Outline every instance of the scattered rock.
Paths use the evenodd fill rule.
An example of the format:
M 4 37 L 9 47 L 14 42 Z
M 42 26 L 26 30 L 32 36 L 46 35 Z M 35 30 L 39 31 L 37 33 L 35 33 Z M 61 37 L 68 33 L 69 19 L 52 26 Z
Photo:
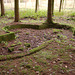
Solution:
M 14 71 L 14 69 L 10 69 L 9 71 Z
M 57 58 L 57 61 L 61 61 L 61 59 L 59 58 Z
M 7 74 L 9 74 L 9 71 L 7 71 Z
M 68 55 L 71 57 L 72 59 L 72 55 Z
M 21 67 L 22 70 L 24 67 Z
M 21 51 L 14 51 L 13 53 L 17 54 L 15 53 L 21 53 Z
M 64 74 L 64 71 L 63 70 L 59 70 L 59 73 Z
M 57 61 L 53 61 L 53 64 L 57 63 L 55 62 Z
M 3 70 L 2 73 L 6 73 L 7 72 Z
M 52 69 L 49 69 L 50 72 Z
M 36 71 L 36 74 L 39 74 L 39 71 Z
M 65 68 L 69 67 L 67 66 L 66 64 Z

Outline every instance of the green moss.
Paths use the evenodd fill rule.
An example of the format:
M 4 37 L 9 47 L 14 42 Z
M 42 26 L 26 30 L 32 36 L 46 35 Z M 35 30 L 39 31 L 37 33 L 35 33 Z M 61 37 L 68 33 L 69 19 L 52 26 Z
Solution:
M 26 47 L 30 47 L 31 46 L 30 43 L 26 43 L 24 44 Z
M 25 49 L 22 47 L 20 47 L 19 50 L 23 51 Z
M 75 41 L 75 39 L 71 38 L 70 41 Z
M 53 29 L 53 33 L 54 33 L 62 32 L 61 28 L 60 30 L 58 29 Z
M 21 73 L 26 74 L 27 74 L 27 71 L 26 70 L 22 70 Z
M 9 53 L 10 52 L 14 51 L 14 47 L 9 47 L 11 48 L 8 48 Z
M 48 55 L 47 54 L 46 59 L 50 60 L 54 59 L 58 57 L 58 55 L 54 55 L 50 54 L 52 55 Z
M 18 42 L 17 45 L 22 45 L 22 42 Z
M 28 31 L 26 34 L 27 35 L 29 35 Z
M 35 66 L 35 69 L 33 70 L 41 72 L 42 70 L 43 69 L 39 66 Z
M 59 43 L 60 45 L 61 41 L 59 39 L 55 38 L 55 42 Z
M 11 47 L 17 46 L 17 44 L 12 44 Z
M 0 35 L 0 42 L 3 41 L 10 41 L 14 39 L 15 39 L 15 35 L 12 31 L 11 33 L 3 34 L 5 35 Z
M 61 34 L 57 34 L 57 38 L 62 39 L 67 39 L 67 36 L 65 36 Z
M 25 24 L 21 24 L 17 25 L 12 25 L 9 27 L 9 31 L 11 29 L 22 28 L 30 28 L 35 29 L 39 29 L 39 25 L 35 25 Z
M 58 70 L 59 69 L 59 65 L 54 65 L 53 68 L 54 70 Z

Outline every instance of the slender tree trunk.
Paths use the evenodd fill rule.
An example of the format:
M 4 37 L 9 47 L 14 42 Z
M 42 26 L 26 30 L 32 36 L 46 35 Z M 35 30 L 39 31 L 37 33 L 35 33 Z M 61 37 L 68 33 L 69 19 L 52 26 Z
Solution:
M 19 0 L 14 0 L 15 4 L 14 2 L 15 6 L 15 9 L 14 7 L 15 10 L 14 9 L 15 12 L 15 22 L 18 22 L 19 20 Z
M 54 0 L 52 0 L 52 15 L 54 15 Z
M 5 15 L 4 6 L 4 0 L 1 0 L 1 16 Z
M 52 0 L 48 0 L 48 10 L 47 19 L 47 23 L 53 23 L 52 20 Z
M 35 12 L 37 12 L 39 8 L 39 0 L 36 0 Z
M 73 7 L 74 9 L 75 7 L 75 0 L 74 0 Z
M 59 12 L 61 12 L 62 4 L 63 4 L 63 0 L 60 0 L 60 3 Z

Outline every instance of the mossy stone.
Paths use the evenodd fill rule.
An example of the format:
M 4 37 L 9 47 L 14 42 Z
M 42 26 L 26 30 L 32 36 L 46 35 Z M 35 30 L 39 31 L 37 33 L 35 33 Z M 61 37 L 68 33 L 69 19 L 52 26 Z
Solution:
M 12 44 L 11 47 L 17 46 L 17 44 Z
M 22 47 L 20 47 L 19 50 L 23 51 L 25 49 Z
M 30 47 L 31 46 L 30 43 L 26 43 L 24 44 L 26 47 Z
M 26 34 L 27 35 L 29 35 L 28 31 Z
M 17 45 L 22 45 L 22 42 L 18 42 Z
M 11 48 L 8 48 L 9 53 L 10 52 L 14 51 L 14 47 L 9 47 Z
M 11 33 L 7 33 L 7 34 L 0 35 L 0 41 L 10 41 L 14 39 L 15 39 L 15 35 L 12 31 Z

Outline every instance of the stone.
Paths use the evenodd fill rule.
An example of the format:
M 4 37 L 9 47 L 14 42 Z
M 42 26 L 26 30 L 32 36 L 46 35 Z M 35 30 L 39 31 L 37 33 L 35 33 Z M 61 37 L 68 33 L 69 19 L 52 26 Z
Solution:
M 64 74 L 64 71 L 62 70 L 58 71 L 62 74 Z
M 61 59 L 59 58 L 57 58 L 57 61 L 61 61 Z
M 66 64 L 65 68 L 69 67 L 67 66 Z
M 21 51 L 15 51 L 12 53 L 21 53 Z
M 39 71 L 36 71 L 36 74 L 39 74 Z
M 53 65 L 54 64 L 57 62 L 53 61 Z

